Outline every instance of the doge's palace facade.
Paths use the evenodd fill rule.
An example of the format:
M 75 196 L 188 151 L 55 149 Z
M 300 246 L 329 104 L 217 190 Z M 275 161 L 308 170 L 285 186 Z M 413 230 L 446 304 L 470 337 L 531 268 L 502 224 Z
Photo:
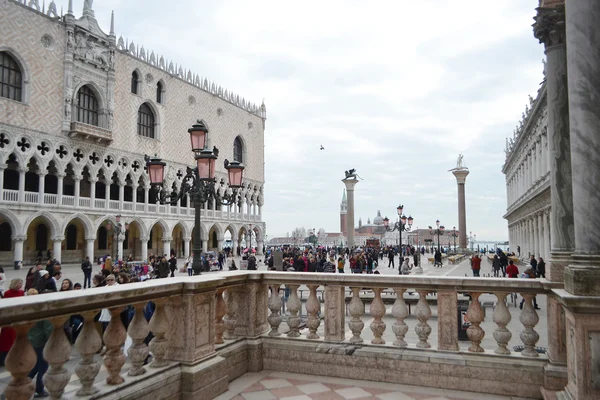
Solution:
M 219 250 L 225 237 L 231 235 L 234 249 L 246 242 L 250 234 L 260 253 L 263 246 L 265 225 L 261 218 L 264 199 L 264 135 L 266 112 L 264 104 L 258 106 L 134 43 L 115 36 L 113 16 L 109 34 L 104 33 L 96 21 L 91 1 L 84 1 L 82 15 L 78 19 L 73 12 L 73 1 L 69 0 L 67 14 L 59 15 L 54 1 L 41 7 L 37 1 L 0 0 L 0 193 L 0 266 L 16 260 L 30 263 L 50 249 L 61 262 L 78 262 L 86 256 L 93 258 L 118 250 L 119 257 L 132 255 L 136 259 L 146 259 L 150 253 L 168 253 L 173 249 L 179 257 L 188 256 L 194 227 L 194 207 L 186 197 L 174 205 L 160 205 L 145 171 L 144 154 L 157 155 L 167 163 L 164 190 L 178 188 L 187 166 L 195 166 L 187 131 L 200 118 L 210 128 L 208 147 L 216 146 L 221 151 L 216 173 L 218 180 L 227 181 L 222 159 L 241 161 L 245 166 L 242 206 L 220 207 L 213 202 L 203 205 L 201 229 L 204 250 Z M 116 214 L 129 226 L 125 234 L 115 235 Z
M 547 127 L 548 122 L 547 109 L 547 93 L 546 84 L 542 83 L 535 99 L 531 97 L 520 122 L 511 138 L 507 139 L 506 148 L 506 160 L 502 170 L 506 177 L 507 197 L 507 211 L 504 217 L 508 220 L 509 234 L 509 246 L 512 251 L 517 252 L 517 246 L 521 248 L 520 255 L 523 259 L 533 253 L 537 257 L 541 256 L 546 260 L 550 254 L 550 173 Z

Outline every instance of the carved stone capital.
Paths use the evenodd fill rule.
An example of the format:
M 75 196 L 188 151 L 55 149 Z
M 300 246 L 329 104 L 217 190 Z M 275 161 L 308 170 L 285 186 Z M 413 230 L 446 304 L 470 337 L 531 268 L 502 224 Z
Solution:
M 27 235 L 13 235 L 12 238 L 12 240 L 16 241 L 20 241 L 22 242 L 26 240 L 27 239 Z
M 539 40 L 539 42 L 544 44 L 546 48 L 558 45 L 564 45 L 566 36 L 565 21 L 565 9 L 564 5 L 559 5 L 552 7 L 537 7 L 537 14 L 534 18 L 535 22 L 533 25 L 534 36 Z
M 65 236 L 55 236 L 51 238 L 52 241 L 57 242 L 61 242 L 65 240 Z

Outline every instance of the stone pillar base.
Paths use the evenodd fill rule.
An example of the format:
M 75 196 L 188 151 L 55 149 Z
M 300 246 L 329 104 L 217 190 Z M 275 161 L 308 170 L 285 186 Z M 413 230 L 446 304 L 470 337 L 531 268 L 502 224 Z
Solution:
M 583 258 L 586 258 L 585 266 L 581 265 L 569 265 L 565 270 L 565 289 L 570 293 L 577 296 L 600 296 L 600 257 L 596 256 L 577 256 L 573 258 L 575 263 L 581 262 Z
M 200 399 L 211 399 L 228 390 L 228 375 L 226 369 L 227 364 L 222 356 L 216 356 L 206 361 L 193 365 L 181 367 L 181 399 L 185 400 Z
M 571 256 L 572 252 L 566 251 L 556 251 L 552 250 L 551 253 L 550 259 L 547 264 L 546 271 L 546 279 L 555 282 L 564 282 L 564 275 L 565 269 L 572 261 Z

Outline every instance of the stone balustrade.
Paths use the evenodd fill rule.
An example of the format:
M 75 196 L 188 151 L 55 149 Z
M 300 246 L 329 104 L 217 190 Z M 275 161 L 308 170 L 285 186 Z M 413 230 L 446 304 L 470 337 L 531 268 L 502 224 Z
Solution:
M 535 329 L 539 319 L 531 301 L 536 294 L 551 294 L 556 284 L 534 280 L 395 276 L 243 271 L 237 271 L 205 276 L 154 280 L 118 286 L 0 300 L 0 327 L 13 326 L 17 333 L 17 339 L 6 360 L 6 367 L 13 379 L 5 391 L 7 400 L 30 399 L 35 389 L 27 374 L 36 363 L 36 354 L 27 338 L 27 332 L 36 321 L 44 319 L 52 323 L 54 330 L 44 349 L 44 356 L 51 366 L 43 380 L 53 399 L 61 398 L 74 373 L 78 378 L 76 396 L 114 397 L 117 392 L 131 398 L 209 398 L 226 390 L 227 382 L 246 372 L 267 369 L 348 377 L 358 374 L 365 379 L 536 397 L 543 382 L 542 370 L 549 360 L 535 350 L 540 336 Z M 514 334 L 507 327 L 512 318 L 504 300 L 511 293 L 520 293 L 525 300 L 519 320 L 523 327 L 518 335 L 524 349 L 518 354 L 507 346 Z M 64 368 L 71 354 L 70 345 L 63 329 L 64 322 L 75 313 L 85 320 L 74 349 L 82 356 L 73 372 Z M 459 348 L 457 308 L 459 294 L 468 294 L 471 299 L 466 315 L 471 324 L 467 331 L 470 347 Z M 486 316 L 477 298 L 484 293 L 493 293 L 497 300 L 492 319 L 496 327 L 492 332 L 485 332 L 481 325 Z M 102 338 L 94 323 L 94 316 L 106 307 L 113 316 Z M 404 294 L 409 289 L 417 293 L 416 322 L 410 321 Z M 121 321 L 120 312 L 130 304 L 136 311 L 127 330 Z M 382 298 L 382 290 L 396 294 L 391 310 L 392 324 Z M 101 367 L 97 353 L 104 342 L 106 351 L 101 359 L 107 374 L 104 383 L 97 380 Z M 367 320 L 365 306 L 359 292 L 372 291 Z M 156 306 L 150 322 L 145 319 L 144 308 L 150 301 Z M 494 337 L 494 348 L 483 348 L 482 341 L 487 334 Z M 432 310 L 426 295 L 437 293 L 437 308 Z M 301 287 L 310 290 L 305 303 L 297 296 Z M 453 379 L 433 379 L 443 368 Z M 419 341 L 411 343 L 406 336 L 410 329 L 416 333 Z M 133 343 L 124 355 L 123 347 L 128 334 Z M 437 324 L 437 339 L 432 347 L 432 324 Z M 365 325 L 371 330 L 370 340 L 365 340 Z M 155 336 L 148 345 L 144 344 L 149 332 Z M 323 288 L 322 303 L 317 296 L 318 288 Z M 346 289 L 353 293 L 346 306 Z M 149 352 L 153 362 L 144 366 Z M 282 315 L 284 299 L 288 310 Z M 403 375 L 391 371 L 409 371 Z M 433 311 L 437 313 L 436 321 L 432 320 Z M 346 324 L 346 307 L 350 317 Z M 506 372 L 516 368 L 520 373 Z

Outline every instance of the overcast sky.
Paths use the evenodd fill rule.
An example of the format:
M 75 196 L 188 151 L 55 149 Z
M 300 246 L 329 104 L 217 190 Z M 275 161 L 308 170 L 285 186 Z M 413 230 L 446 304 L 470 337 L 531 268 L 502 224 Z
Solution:
M 528 94 L 535 96 L 542 78 L 543 47 L 533 36 L 531 26 L 538 0 L 493 0 L 345 1 L 329 0 L 296 2 L 284 1 L 128 0 L 95 0 L 94 7 L 98 21 L 107 31 L 111 10 L 115 10 L 115 33 L 170 59 L 258 104 L 264 97 L 267 111 L 265 139 L 265 202 L 263 216 L 269 237 L 284 236 L 296 227 L 339 232 L 339 208 L 343 190 L 344 170 L 355 168 L 362 179 L 355 187 L 355 218 L 373 219 L 379 210 L 393 220 L 399 202 L 414 219 L 414 225 L 424 229 L 439 219 L 448 229 L 458 225 L 456 181 L 448 170 L 455 166 L 459 152 L 470 171 L 466 186 L 467 228 L 481 240 L 507 240 L 505 180 L 501 170 L 505 157 L 505 138 L 511 135 L 528 101 Z M 75 14 L 81 15 L 83 0 L 75 0 Z

